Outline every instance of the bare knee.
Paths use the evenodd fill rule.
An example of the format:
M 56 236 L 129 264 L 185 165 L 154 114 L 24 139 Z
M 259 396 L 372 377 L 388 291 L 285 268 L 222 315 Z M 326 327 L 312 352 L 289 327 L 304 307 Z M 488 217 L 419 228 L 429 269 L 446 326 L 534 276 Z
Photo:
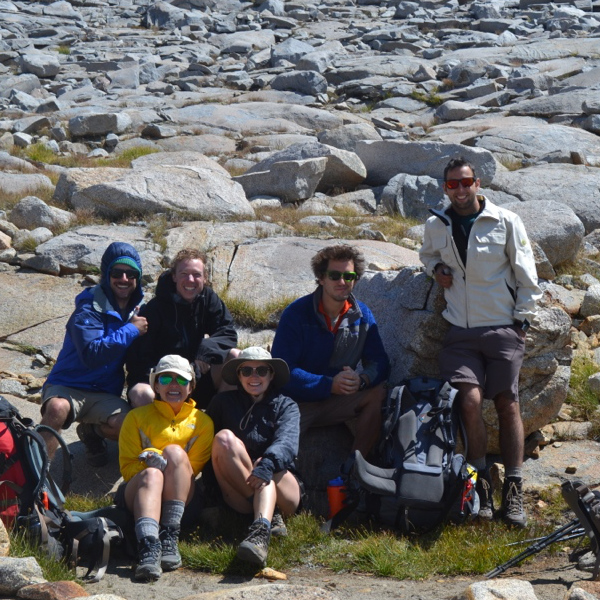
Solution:
M 225 454 L 230 456 L 238 450 L 241 442 L 231 430 L 223 429 L 216 434 L 213 441 L 212 452 L 217 455 Z
M 172 444 L 165 447 L 162 453 L 163 457 L 167 460 L 167 464 L 172 466 L 176 468 L 182 466 L 190 466 L 189 458 L 185 450 L 178 445 Z
M 128 397 L 133 408 L 149 404 L 154 401 L 154 393 L 150 385 L 145 383 L 137 383 L 128 392 Z
M 67 399 L 59 397 L 53 397 L 44 404 L 43 408 L 42 423 L 50 426 L 56 429 L 61 429 L 68 418 L 71 410 L 70 402 Z
M 122 412 L 117 414 L 109 416 L 106 422 L 100 425 L 101 429 L 103 435 L 108 438 L 117 441 L 121 427 L 127 413 L 126 412 Z

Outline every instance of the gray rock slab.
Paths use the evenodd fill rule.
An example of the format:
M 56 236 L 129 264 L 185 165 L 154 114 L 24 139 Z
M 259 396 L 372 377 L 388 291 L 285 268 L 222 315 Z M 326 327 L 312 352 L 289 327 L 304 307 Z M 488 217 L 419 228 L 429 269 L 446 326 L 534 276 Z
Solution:
M 391 178 L 400 173 L 405 173 L 413 175 L 423 175 L 443 179 L 443 170 L 450 159 L 462 155 L 474 165 L 483 186 L 488 185 L 493 180 L 496 169 L 496 163 L 491 153 L 485 149 L 472 148 L 455 144 L 448 144 L 432 142 L 410 142 L 398 140 L 382 141 L 358 141 L 354 150 L 367 168 L 367 183 L 374 185 L 386 185 Z
M 586 89 L 577 89 L 562 93 L 530 99 L 511 104 L 509 110 L 509 114 L 523 116 L 542 116 L 546 118 L 558 115 L 578 115 L 582 113 L 582 105 L 585 100 L 590 97 L 590 91 Z
M 567 154 L 571 152 L 579 152 L 587 156 L 600 157 L 600 141 L 598 136 L 578 128 L 555 124 L 513 127 L 508 125 L 489 129 L 477 136 L 474 141 L 477 147 L 487 149 L 496 156 L 515 160 L 534 159 L 540 158 L 554 151 L 561 151 Z
M 131 166 L 135 169 L 146 169 L 161 166 L 180 166 L 195 167 L 204 169 L 213 170 L 216 174 L 227 177 L 229 173 L 213 159 L 198 151 L 186 150 L 185 150 L 148 154 L 132 161 Z
M 39 273 L 24 272 L 10 273 L 0 272 L 0 337 L 14 344 L 21 344 L 37 348 L 43 348 L 45 355 L 56 357 L 63 341 L 65 324 L 75 307 L 74 298 L 82 289 L 80 279 L 59 278 Z
M 253 167 L 242 175 L 235 177 L 234 181 L 242 186 L 248 199 L 260 196 L 275 196 L 286 202 L 294 202 L 312 197 L 318 187 L 324 175 L 329 160 L 325 157 L 318 158 L 308 158 L 304 160 L 284 160 L 271 164 L 268 170 L 253 170 L 258 167 Z
M 580 247 L 584 236 L 584 226 L 573 210 L 565 204 L 552 200 L 509 203 L 502 206 L 514 212 L 520 216 L 523 221 L 530 239 L 538 243 L 550 263 L 553 267 L 575 258 Z
M 327 81 L 323 75 L 314 71 L 290 71 L 276 76 L 270 83 L 271 87 L 276 90 L 291 90 L 302 94 L 306 94 L 315 96 L 326 93 L 327 89 Z
M 157 259 L 156 245 L 146 236 L 146 229 L 142 227 L 124 226 L 100 225 L 96 226 L 87 226 L 66 232 L 36 247 L 36 254 L 51 256 L 60 262 L 62 272 L 70 273 L 77 272 L 85 273 L 94 269 L 99 269 L 102 255 L 110 243 L 117 241 L 129 243 L 140 253 L 144 273 L 152 275 L 161 269 Z
M 72 213 L 52 206 L 48 206 L 44 201 L 34 196 L 27 196 L 18 202 L 11 211 L 9 219 L 13 224 L 22 229 L 33 229 L 37 227 L 46 227 L 52 230 L 63 228 L 67 228 L 73 221 L 75 217 Z
M 240 133 L 244 135 L 262 135 L 276 131 L 280 133 L 314 133 L 324 129 L 328 129 L 341 126 L 343 122 L 342 116 L 318 109 L 309 107 L 287 104 L 278 104 L 270 102 L 249 102 L 242 105 L 233 104 L 225 105 L 195 105 L 179 109 L 165 110 L 172 120 L 181 124 L 192 124 L 199 129 L 203 128 L 206 133 L 220 133 L 225 132 Z
M 352 152 L 355 152 L 356 142 L 364 140 L 382 140 L 381 136 L 371 124 L 366 123 L 355 123 L 344 125 L 335 129 L 323 131 L 318 134 L 318 141 L 324 144 Z
M 109 133 L 120 134 L 127 130 L 130 126 L 132 122 L 128 114 L 123 112 L 117 113 L 109 113 L 86 115 L 81 116 L 70 119 L 68 125 L 70 133 L 74 137 L 79 137 L 97 135 L 105 135 Z
M 597 192 L 600 185 L 600 171 L 595 168 L 579 165 L 561 164 L 541 164 L 534 167 L 512 171 L 497 172 L 494 181 L 494 187 L 513 195 L 523 202 L 546 200 L 550 198 L 565 204 L 571 208 L 584 225 L 586 234 L 600 227 L 600 199 Z M 556 194 L 560 189 L 560 195 Z M 565 185 L 568 180 L 569 184 Z
M 29 173 L 21 174 L 0 172 L 0 188 L 5 194 L 24 195 L 35 192 L 42 189 L 54 189 L 53 183 L 46 175 Z
M 174 136 L 166 139 L 162 139 L 157 142 L 158 146 L 168 152 L 179 151 L 191 151 L 213 156 L 230 155 L 234 153 L 236 149 L 236 141 L 228 137 L 209 134 L 204 135 L 182 136 Z
M 130 169 L 108 168 L 72 168 L 62 172 L 56 186 L 53 198 L 56 201 L 72 208 L 71 200 L 73 195 L 93 185 L 110 181 L 115 180 L 130 172 Z
M 316 285 L 310 266 L 310 260 L 318 250 L 326 246 L 341 243 L 347 243 L 359 247 L 365 256 L 367 269 L 377 271 L 381 270 L 398 269 L 407 265 L 419 264 L 417 253 L 390 243 L 366 240 L 341 240 L 337 239 L 323 240 L 290 237 L 292 238 L 270 238 L 240 245 L 229 268 L 228 281 L 228 293 L 234 297 L 245 298 L 248 302 L 260 305 L 269 301 L 277 301 L 286 298 L 291 300 L 311 292 L 315 289 Z M 292 279 L 287 274 L 293 271 L 295 275 Z M 247 273 L 253 273 L 253 277 L 249 278 Z
M 316 188 L 316 192 L 326 192 L 335 187 L 342 187 L 346 189 L 351 189 L 363 182 L 367 174 L 365 166 L 355 153 L 316 142 L 305 143 L 295 144 L 274 154 L 251 168 L 247 173 L 253 173 L 270 170 L 276 163 L 284 161 L 300 161 L 307 159 L 326 157 L 327 161 L 323 174 Z
M 219 175 L 212 169 L 191 166 L 165 165 L 147 169 L 134 169 L 118 178 L 111 181 L 95 184 L 74 193 L 70 199 L 74 208 L 90 209 L 108 217 L 122 215 L 131 212 L 144 215 L 149 215 L 158 212 L 172 212 L 184 218 L 223 219 L 239 216 L 254 216 L 254 211 L 247 200 L 242 187 L 228 176 Z

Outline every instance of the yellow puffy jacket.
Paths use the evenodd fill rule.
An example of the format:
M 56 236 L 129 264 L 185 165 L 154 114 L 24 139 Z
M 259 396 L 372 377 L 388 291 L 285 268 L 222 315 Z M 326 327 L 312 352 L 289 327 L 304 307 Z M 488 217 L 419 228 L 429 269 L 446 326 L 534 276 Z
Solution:
M 190 398 L 183 405 L 177 416 L 168 403 L 160 400 L 154 400 L 151 404 L 136 408 L 128 413 L 123 423 L 119 437 L 119 460 L 121 473 L 125 481 L 129 481 L 132 477 L 147 467 L 138 457 L 141 452 L 150 450 L 160 454 L 167 445 L 176 444 L 182 447 L 188 455 L 194 476 L 198 475 L 210 458 L 212 442 L 214 435 L 213 420 L 203 412 L 195 408 L 195 402 Z

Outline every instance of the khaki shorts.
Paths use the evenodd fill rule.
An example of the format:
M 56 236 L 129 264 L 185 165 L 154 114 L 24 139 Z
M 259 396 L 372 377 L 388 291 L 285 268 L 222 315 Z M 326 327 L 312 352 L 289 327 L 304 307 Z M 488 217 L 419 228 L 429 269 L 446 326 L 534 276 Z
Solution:
M 41 413 L 44 414 L 46 401 L 58 397 L 67 399 L 71 406 L 71 411 L 63 427 L 65 430 L 75 421 L 94 424 L 102 424 L 107 422 L 109 417 L 114 415 L 128 412 L 131 408 L 127 402 L 118 396 L 104 392 L 96 392 L 59 385 L 49 385 L 43 387 Z
M 466 328 L 452 326 L 445 338 L 443 347 L 438 357 L 441 377 L 453 383 L 469 383 L 478 385 L 483 389 L 485 398 L 493 399 L 500 393 L 510 391 L 514 400 L 518 402 L 518 385 L 519 373 L 524 357 L 525 341 L 515 326 L 505 326 Z
M 324 400 L 312 402 L 299 402 L 298 405 L 300 410 L 301 418 L 300 430 L 302 436 L 310 427 L 318 427 L 344 423 L 356 418 L 361 413 L 361 407 L 366 391 L 363 391 L 348 395 L 333 395 Z

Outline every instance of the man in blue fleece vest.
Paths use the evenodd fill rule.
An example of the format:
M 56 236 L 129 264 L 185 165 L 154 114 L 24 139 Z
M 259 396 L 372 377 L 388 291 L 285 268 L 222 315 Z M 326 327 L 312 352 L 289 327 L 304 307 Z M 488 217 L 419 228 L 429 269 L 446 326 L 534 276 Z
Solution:
M 78 421 L 77 434 L 86 447 L 86 459 L 91 466 L 103 466 L 108 461 L 105 438 L 117 440 L 122 422 L 130 407 L 122 397 L 124 382 L 124 364 L 126 350 L 135 339 L 147 332 L 147 320 L 136 314 L 143 296 L 140 284 L 142 273 L 141 261 L 137 252 L 131 245 L 121 242 L 113 242 L 105 251 L 101 261 L 101 281 L 99 285 L 83 290 L 75 299 L 76 308 L 67 323 L 63 346 L 42 390 L 42 423 L 58 431 L 71 425 L 73 421 Z M 56 438 L 44 433 L 49 453 L 52 457 L 57 447 Z
M 381 423 L 381 406 L 386 394 L 385 382 L 389 372 L 389 361 L 380 337 L 376 321 L 367 306 L 355 298 L 352 291 L 356 282 L 364 272 L 364 258 L 357 248 L 343 244 L 323 248 L 313 257 L 311 264 L 318 286 L 314 292 L 295 301 L 285 309 L 280 320 L 273 344 L 272 355 L 286 361 L 290 370 L 290 381 L 282 390 L 299 404 L 301 415 L 301 434 L 311 427 L 337 424 L 355 419 L 355 437 L 352 450 L 359 450 L 366 457 L 378 439 Z

